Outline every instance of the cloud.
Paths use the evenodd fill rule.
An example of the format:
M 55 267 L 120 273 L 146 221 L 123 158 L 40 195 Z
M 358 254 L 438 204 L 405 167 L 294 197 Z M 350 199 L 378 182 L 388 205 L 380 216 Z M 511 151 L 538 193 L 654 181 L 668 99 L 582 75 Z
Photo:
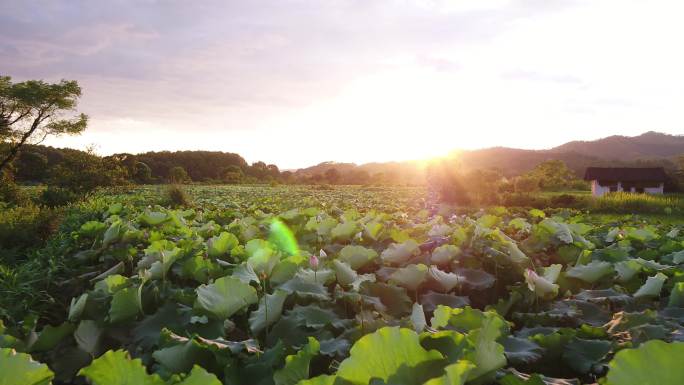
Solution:
M 418 156 L 448 148 L 493 145 L 549 147 L 565 140 L 615 134 L 614 128 L 635 133 L 655 128 L 677 133 L 684 123 L 678 103 L 684 97 L 683 56 L 678 48 L 684 28 L 677 18 L 683 8 L 677 1 L 577 0 L 558 2 L 539 0 L 365 0 L 314 2 L 302 0 L 230 1 L 214 0 L 196 1 L 117 0 L 104 2 L 55 0 L 49 2 L 0 0 L 0 69 L 17 79 L 77 79 L 84 87 L 81 109 L 93 117 L 91 126 L 81 139 L 59 140 L 61 144 L 81 146 L 86 142 L 101 141 L 102 152 L 121 152 L 131 147 L 131 138 L 144 137 L 151 148 L 205 147 L 249 154 L 254 159 L 264 158 L 289 167 L 329 160 L 351 160 L 362 151 L 345 151 L 345 146 L 361 146 L 367 160 Z M 414 148 L 415 139 L 405 133 L 411 130 L 443 138 L 420 150 Z M 307 155 L 292 155 L 291 147 L 322 148 Z M 371 133 L 375 143 L 359 145 L 354 137 Z M 395 151 L 381 153 L 372 146 L 383 141 Z M 327 147 L 330 136 L 346 145 Z M 280 143 L 264 145 L 254 144 L 275 137 Z

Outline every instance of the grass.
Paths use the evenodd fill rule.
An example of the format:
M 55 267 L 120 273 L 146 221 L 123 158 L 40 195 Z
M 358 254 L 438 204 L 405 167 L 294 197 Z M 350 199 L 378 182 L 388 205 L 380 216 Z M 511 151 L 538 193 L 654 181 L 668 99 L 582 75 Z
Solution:
M 624 193 L 612 193 L 592 200 L 591 210 L 597 212 L 637 213 L 664 214 L 684 214 L 684 195 L 680 194 L 670 194 L 662 195 L 642 194 Z

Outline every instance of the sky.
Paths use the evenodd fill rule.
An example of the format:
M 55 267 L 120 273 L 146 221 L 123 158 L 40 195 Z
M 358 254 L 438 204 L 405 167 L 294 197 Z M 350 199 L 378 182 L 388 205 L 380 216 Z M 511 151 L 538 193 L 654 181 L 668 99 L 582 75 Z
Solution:
M 651 130 L 673 134 L 684 134 L 684 52 L 682 48 L 684 3 L 678 0 L 350 0 L 306 1 L 272 0 L 235 1 L 77 0 L 0 0 L 0 73 L 14 79 L 77 80 L 84 90 L 78 109 L 91 117 L 88 129 L 81 136 L 50 138 L 43 144 L 80 148 L 93 147 L 102 155 L 167 150 L 213 150 L 239 153 L 249 162 L 261 160 L 286 168 L 306 167 L 323 161 L 364 162 L 421 159 L 447 154 L 451 150 L 489 147 L 548 148 L 573 140 L 590 140 L 612 135 L 636 135 Z

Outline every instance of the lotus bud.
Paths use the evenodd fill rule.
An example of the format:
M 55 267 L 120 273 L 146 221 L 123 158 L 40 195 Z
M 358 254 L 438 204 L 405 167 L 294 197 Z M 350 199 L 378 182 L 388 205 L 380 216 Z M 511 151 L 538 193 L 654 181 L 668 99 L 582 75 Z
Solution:
M 318 257 L 314 254 L 309 258 L 309 263 L 310 265 L 314 270 L 317 269 L 318 265 L 319 265 L 319 261 Z

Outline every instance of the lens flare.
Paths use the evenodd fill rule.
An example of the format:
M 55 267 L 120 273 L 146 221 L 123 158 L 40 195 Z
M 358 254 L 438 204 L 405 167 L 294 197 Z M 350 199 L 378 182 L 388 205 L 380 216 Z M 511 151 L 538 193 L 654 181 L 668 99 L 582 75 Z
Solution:
M 298 243 L 293 233 L 288 226 L 278 219 L 274 219 L 271 223 L 270 228 L 269 241 L 281 251 L 289 255 L 298 255 L 299 253 Z

